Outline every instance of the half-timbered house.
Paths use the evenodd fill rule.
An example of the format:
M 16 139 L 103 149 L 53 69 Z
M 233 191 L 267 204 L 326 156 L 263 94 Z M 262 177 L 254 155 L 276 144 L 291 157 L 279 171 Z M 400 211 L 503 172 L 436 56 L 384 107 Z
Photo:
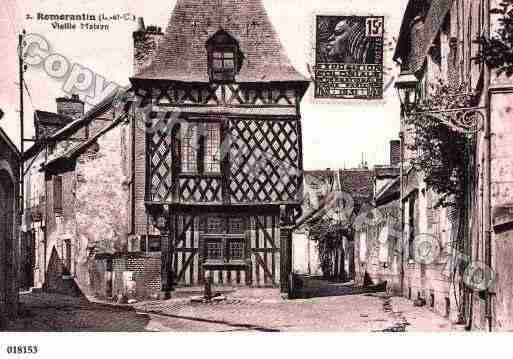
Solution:
M 133 113 L 136 119 L 134 166 L 134 240 L 148 246 L 159 242 L 162 261 L 162 290 L 169 290 L 174 286 L 193 286 L 203 283 L 206 276 L 211 277 L 216 285 L 269 286 L 285 286 L 291 267 L 291 231 L 283 228 L 299 214 L 302 191 L 302 156 L 300 102 L 308 86 L 308 80 L 292 66 L 260 0 L 179 0 L 174 9 L 165 33 L 161 36 L 153 29 L 146 35 L 144 25 L 134 33 L 135 49 L 135 73 L 131 80 L 136 98 Z M 145 59 L 145 53 L 154 59 Z
M 300 213 L 303 186 L 300 103 L 309 81 L 292 67 L 260 1 L 206 1 L 179 0 L 176 5 L 165 33 L 156 26 L 145 26 L 141 19 L 134 34 L 134 71 L 131 90 L 115 92 L 85 114 L 69 115 L 40 113 L 36 116 L 37 142 L 26 154 L 27 217 L 26 232 L 34 238 L 34 286 L 54 291 L 108 297 L 124 294 L 137 297 L 166 295 L 177 286 L 200 286 L 208 275 L 215 285 L 280 287 L 286 293 L 292 265 L 291 226 Z M 72 98 L 57 104 L 76 101 Z

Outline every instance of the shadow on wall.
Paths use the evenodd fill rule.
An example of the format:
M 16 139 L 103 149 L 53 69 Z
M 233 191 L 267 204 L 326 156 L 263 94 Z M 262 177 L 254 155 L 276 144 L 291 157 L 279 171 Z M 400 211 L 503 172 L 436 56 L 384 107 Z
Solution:
M 44 290 L 50 293 L 55 293 L 78 297 L 85 296 L 77 284 L 73 275 L 70 275 L 69 267 L 59 255 L 55 247 L 53 247 L 46 274 L 46 281 L 44 285 Z

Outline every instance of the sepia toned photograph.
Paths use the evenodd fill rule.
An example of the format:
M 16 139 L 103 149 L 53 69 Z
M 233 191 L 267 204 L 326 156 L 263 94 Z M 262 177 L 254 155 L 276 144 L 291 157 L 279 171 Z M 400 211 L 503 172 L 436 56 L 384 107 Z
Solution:
M 189 340 L 191 345 L 173 355 L 213 356 L 219 348 L 237 354 L 262 350 L 249 336 L 239 342 L 237 334 L 265 335 L 266 341 L 288 333 L 312 350 L 328 350 L 309 355 L 328 355 L 338 343 L 383 353 L 392 338 L 413 338 L 413 334 L 439 334 L 438 340 L 451 340 L 462 333 L 481 334 L 513 331 L 513 0 L 398 0 L 390 1 L 224 0 L 114 1 L 5 0 L 0 3 L 1 84 L 0 97 L 0 357 L 73 356 L 154 356 Z M 300 347 L 279 337 L 280 357 L 295 357 Z M 353 344 L 338 333 L 366 335 Z M 202 333 L 225 333 L 219 340 L 196 336 Z M 413 350 L 428 337 L 418 335 Z M 329 343 L 317 346 L 326 334 Z

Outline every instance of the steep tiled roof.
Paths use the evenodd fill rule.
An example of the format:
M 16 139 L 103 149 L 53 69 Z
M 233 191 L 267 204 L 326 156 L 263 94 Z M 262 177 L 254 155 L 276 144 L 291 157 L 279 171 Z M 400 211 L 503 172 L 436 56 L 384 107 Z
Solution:
M 110 109 L 111 109 L 114 104 L 115 99 L 123 95 L 128 90 L 124 89 L 117 89 L 108 95 L 101 101 L 85 114 L 85 115 L 78 119 L 69 118 L 70 120 L 64 126 L 54 133 L 49 136 L 49 140 L 59 140 L 68 136 L 89 123 L 90 122 Z M 44 146 L 44 142 L 37 142 L 24 153 L 24 159 L 32 158 L 33 156 L 37 155 Z M 39 113 L 45 111 L 35 111 Z
M 411 51 L 410 34 L 412 30 L 411 25 L 413 19 L 418 16 L 422 16 L 424 23 L 422 37 L 418 42 L 422 47 L 418 52 L 419 58 L 415 59 L 409 71 L 416 72 L 420 70 L 431 46 L 442 26 L 444 19 L 451 8 L 454 0 L 409 0 L 403 19 L 393 59 L 395 60 L 408 61 L 408 55 Z
M 327 186 L 336 180 L 336 172 L 328 169 L 326 170 L 310 170 L 304 171 L 304 177 L 305 185 L 310 188 L 317 190 L 321 189 L 328 190 Z M 336 186 L 334 186 L 333 190 L 337 190 L 339 188 Z
M 58 125 L 65 125 L 75 120 L 71 117 L 51 112 L 36 110 L 34 115 L 35 119 L 40 121 L 40 123 Z
M 400 175 L 400 169 L 398 166 L 382 165 L 376 165 L 374 168 L 374 172 L 376 177 L 379 178 L 394 178 Z
M 94 136 L 84 141 L 82 141 L 74 146 L 61 153 L 58 153 L 52 156 L 50 156 L 44 166 L 45 168 L 50 169 L 55 165 L 63 161 L 69 160 L 74 158 L 79 155 L 90 146 L 95 143 L 98 139 L 111 130 L 117 126 L 127 118 L 124 116 L 120 116 L 111 122 Z
M 206 44 L 207 40 L 220 29 L 224 29 L 236 39 L 244 56 L 242 67 L 235 79 L 239 82 L 307 81 L 305 77 L 295 70 L 286 54 L 277 34 L 267 15 L 261 0 L 178 0 L 172 13 L 163 39 L 150 66 L 141 73 L 134 75 L 138 79 L 158 79 L 191 82 L 209 82 Z
M 380 206 L 388 203 L 399 198 L 400 196 L 400 179 L 401 178 L 397 177 L 390 181 L 387 185 L 383 187 L 379 193 L 377 193 L 374 199 L 376 206 Z
M 360 169 L 339 170 L 340 185 L 341 191 L 348 193 L 353 197 L 357 197 L 364 200 L 371 201 L 373 197 L 373 170 L 363 168 Z
M 91 109 L 82 117 L 70 123 L 55 133 L 49 138 L 54 139 L 58 139 L 70 133 L 75 131 L 83 126 L 95 118 L 112 108 L 114 101 L 117 97 L 122 95 L 126 90 L 122 89 L 116 89 L 108 95 L 101 101 Z

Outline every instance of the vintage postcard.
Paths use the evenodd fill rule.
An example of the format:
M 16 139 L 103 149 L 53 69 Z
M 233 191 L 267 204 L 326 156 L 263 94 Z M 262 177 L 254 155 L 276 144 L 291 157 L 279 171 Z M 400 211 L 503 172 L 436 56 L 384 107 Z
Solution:
M 186 355 L 200 356 L 256 354 L 268 346 L 256 344 L 252 336 L 241 338 L 234 333 L 308 333 L 297 344 L 278 341 L 284 358 L 321 347 L 340 355 L 334 345 L 344 339 L 321 335 L 312 342 L 311 332 L 409 333 L 442 332 L 452 349 L 475 347 L 453 344 L 453 332 L 500 332 L 513 330 L 513 89 L 513 1 L 475 0 L 337 0 L 168 0 L 164 1 L 100 0 L 3 0 L 0 4 L 0 243 L 0 357 L 86 357 Z M 139 332 L 231 332 L 212 342 L 196 336 L 140 336 Z M 391 338 L 382 334 L 350 346 L 382 355 Z M 107 335 L 121 332 L 137 333 L 129 336 Z M 183 353 L 175 351 L 190 339 Z

